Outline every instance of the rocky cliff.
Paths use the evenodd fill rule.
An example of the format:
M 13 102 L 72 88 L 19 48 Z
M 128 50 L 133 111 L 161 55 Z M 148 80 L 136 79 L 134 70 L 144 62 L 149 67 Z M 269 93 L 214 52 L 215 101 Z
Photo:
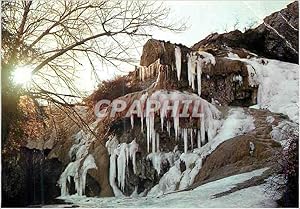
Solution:
M 253 29 L 248 30 L 243 33 L 237 30 L 228 33 L 220 34 L 215 33 L 210 35 L 193 46 L 192 49 L 197 50 L 201 48 L 217 53 L 224 53 L 229 47 L 234 49 L 240 51 L 239 56 L 244 57 L 244 52 L 238 49 L 246 49 L 261 56 L 268 58 L 281 60 L 294 63 L 298 63 L 298 57 L 299 59 L 298 50 L 299 46 L 298 39 L 299 30 L 298 20 L 299 16 L 298 9 L 298 0 L 286 6 L 288 7 L 286 8 L 267 16 L 259 26 Z

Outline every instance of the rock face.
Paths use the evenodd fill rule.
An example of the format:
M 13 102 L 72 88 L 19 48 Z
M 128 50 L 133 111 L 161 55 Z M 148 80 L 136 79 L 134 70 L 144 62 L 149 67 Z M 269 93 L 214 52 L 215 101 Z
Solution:
M 272 126 L 276 126 L 281 121 L 286 119 L 279 114 L 275 114 L 265 110 L 258 110 L 250 109 L 250 113 L 254 118 L 256 128 L 250 132 L 240 136 L 235 137 L 222 143 L 214 152 L 206 158 L 203 166 L 195 179 L 194 185 L 191 187 L 195 187 L 207 182 L 223 178 L 229 176 L 237 174 L 241 172 L 246 172 L 257 169 L 267 167 L 274 167 L 274 170 L 278 168 L 277 162 L 279 157 L 278 153 L 281 151 L 281 146 L 278 142 L 274 141 L 271 137 Z M 265 119 L 272 116 L 275 120 L 271 123 Z M 250 143 L 253 143 L 254 147 L 253 152 L 250 152 Z
M 299 18 L 298 7 L 298 0 L 286 6 L 288 7 L 270 15 L 265 18 L 263 23 L 254 29 L 250 29 L 243 33 L 237 30 L 228 33 L 220 34 L 215 33 L 210 35 L 206 38 L 193 46 L 192 49 L 197 50 L 200 48 L 208 49 L 212 50 L 217 48 L 223 51 L 225 46 L 239 49 L 243 48 L 255 53 L 258 55 L 268 58 L 281 60 L 294 63 L 298 63 L 298 25 Z
M 248 76 L 247 65 L 240 61 L 227 59 L 213 52 L 212 53 L 215 57 L 216 65 L 208 64 L 202 67 L 201 86 L 202 90 L 201 95 L 204 99 L 210 101 L 214 100 L 223 105 L 234 105 L 249 106 L 256 103 L 256 97 L 257 87 L 248 85 Z M 187 48 L 186 46 L 173 44 L 166 42 L 151 39 L 143 46 L 143 54 L 141 58 L 141 66 L 149 66 L 149 63 L 154 62 L 160 58 L 160 64 L 166 66 L 161 73 L 164 77 L 159 88 L 183 90 L 195 93 L 197 92 L 196 87 L 194 91 L 188 83 L 188 62 L 187 55 L 194 52 L 193 48 L 191 49 Z M 175 47 L 180 47 L 181 53 L 181 78 L 179 81 L 176 70 L 172 70 L 175 65 Z M 242 77 L 242 83 L 234 78 L 238 76 Z M 138 71 L 133 79 L 140 79 Z M 242 52 L 248 55 L 246 51 L 239 50 Z M 158 73 L 156 73 L 151 77 L 156 77 Z M 206 51 L 211 53 L 210 49 Z
M 21 154 L 18 159 L 18 163 L 15 165 L 6 165 L 5 167 L 9 169 L 2 172 L 5 191 L 2 192 L 2 199 L 4 204 L 2 206 L 8 207 L 13 206 L 24 207 L 29 205 L 50 204 L 54 198 L 60 195 L 60 190 L 56 182 L 60 175 L 63 170 L 63 164 L 55 158 L 50 160 L 46 159 L 46 153 L 39 150 L 23 148 L 20 152 Z M 12 162 L 8 162 L 4 161 L 3 163 L 8 164 Z

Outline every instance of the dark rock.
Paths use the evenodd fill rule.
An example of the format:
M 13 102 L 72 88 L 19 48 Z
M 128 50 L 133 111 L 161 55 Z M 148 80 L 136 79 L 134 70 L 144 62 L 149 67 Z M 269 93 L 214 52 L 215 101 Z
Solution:
M 56 183 L 63 170 L 63 164 L 56 159 L 47 160 L 41 150 L 32 150 L 25 148 L 20 150 L 21 155 L 17 158 L 9 158 L 3 159 L 2 170 L 2 182 L 4 183 L 2 189 L 2 206 L 24 207 L 28 205 L 39 204 L 48 204 L 52 202 L 54 198 L 60 195 L 60 189 Z M 11 163 L 14 163 L 13 167 Z
M 248 71 L 245 63 L 237 60 L 232 60 L 221 57 L 215 53 L 211 52 L 216 55 L 216 65 L 208 64 L 203 67 L 201 80 L 202 88 L 201 97 L 209 101 L 215 100 L 222 105 L 233 105 L 250 106 L 256 104 L 256 99 L 257 87 L 250 87 L 248 81 Z M 192 90 L 188 83 L 187 60 L 186 56 L 191 50 L 183 45 L 181 49 L 182 53 L 182 60 L 181 79 L 178 81 L 176 70 L 172 70 L 172 66 L 175 66 L 174 52 L 175 44 L 164 44 L 165 48 L 164 50 L 161 41 L 150 39 L 144 46 L 142 59 L 141 62 L 142 65 L 149 65 L 150 62 L 153 62 L 160 57 L 169 57 L 169 59 L 165 58 L 161 64 L 165 66 L 160 71 L 159 77 L 157 81 L 155 89 L 163 89 L 170 90 L 174 89 L 183 91 L 187 91 L 197 93 L 197 80 L 195 83 L 196 89 Z M 241 83 L 234 81 L 234 76 L 241 76 L 243 80 Z M 237 52 L 243 53 L 248 56 L 246 51 L 241 50 Z M 238 32 L 234 32 L 234 34 L 241 34 Z M 138 73 L 136 73 L 137 78 L 138 80 Z M 213 35 L 211 39 L 215 39 Z M 152 77 L 158 77 L 156 75 Z
M 99 196 L 101 192 L 101 188 L 98 182 L 88 173 L 86 178 L 86 182 L 85 195 L 88 197 L 99 197 Z
M 186 166 L 184 161 L 180 161 L 180 171 L 183 172 L 186 170 Z
M 175 45 L 170 43 L 171 42 L 166 42 L 153 39 L 149 39 L 143 47 L 143 50 L 140 62 L 141 67 L 142 66 L 148 66 L 153 63 L 158 59 L 160 59 L 160 63 L 164 65 L 170 65 L 175 62 L 175 53 L 174 55 L 175 49 Z M 182 60 L 186 59 L 186 54 L 191 50 L 187 47 L 182 45 L 180 47 L 182 51 Z
M 226 53 L 229 47 L 235 48 L 236 52 L 242 52 L 241 48 L 249 50 L 263 57 L 281 60 L 294 63 L 298 63 L 298 28 L 299 15 L 298 10 L 298 0 L 286 6 L 288 7 L 270 15 L 265 18 L 263 23 L 256 28 L 247 30 L 243 33 L 237 30 L 221 34 L 214 33 L 197 43 L 192 48 L 193 50 L 204 49 L 208 51 L 215 51 L 219 54 L 214 54 L 221 56 L 222 53 Z M 237 53 L 241 58 L 246 56 L 238 53 Z

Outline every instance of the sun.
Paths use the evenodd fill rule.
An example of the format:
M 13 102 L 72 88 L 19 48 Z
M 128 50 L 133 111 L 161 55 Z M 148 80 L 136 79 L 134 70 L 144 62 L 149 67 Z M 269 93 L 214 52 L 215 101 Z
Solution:
M 29 66 L 20 66 L 16 68 L 15 69 L 12 74 L 12 78 L 14 83 L 22 85 L 24 85 L 30 82 L 32 78 L 32 71 L 33 69 Z

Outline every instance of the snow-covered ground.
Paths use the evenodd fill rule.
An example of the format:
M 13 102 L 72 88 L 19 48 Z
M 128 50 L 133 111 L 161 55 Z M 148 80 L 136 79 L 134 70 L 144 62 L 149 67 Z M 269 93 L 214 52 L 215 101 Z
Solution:
M 269 197 L 265 192 L 265 184 L 257 186 L 250 187 L 216 198 L 213 196 L 219 193 L 225 192 L 236 186 L 236 184 L 241 183 L 252 178 L 252 177 L 259 176 L 269 168 L 265 168 L 250 172 L 236 175 L 208 183 L 195 188 L 194 190 L 178 192 L 156 197 L 137 197 L 133 198 L 131 197 L 117 198 L 113 197 L 107 198 L 94 198 L 74 195 L 63 198 L 65 201 L 81 207 L 134 207 L 132 208 L 140 207 L 183 207 L 276 207 L 276 202 Z

